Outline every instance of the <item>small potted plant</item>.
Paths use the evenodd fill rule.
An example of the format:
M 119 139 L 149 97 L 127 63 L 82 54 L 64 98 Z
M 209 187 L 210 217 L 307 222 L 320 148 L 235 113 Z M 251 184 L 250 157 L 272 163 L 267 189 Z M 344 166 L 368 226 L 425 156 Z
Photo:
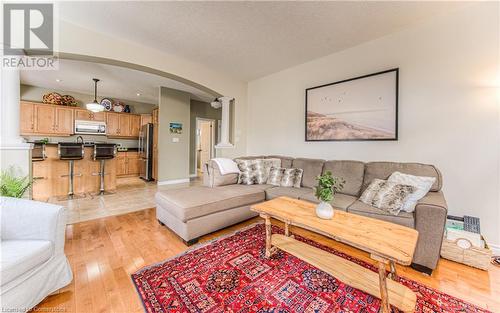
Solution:
M 316 198 L 320 201 L 316 208 L 316 215 L 323 219 L 331 219 L 334 214 L 333 208 L 330 203 L 334 198 L 336 193 L 337 193 L 343 189 L 345 182 L 342 178 L 334 177 L 330 171 L 326 171 L 323 175 L 320 175 L 316 178 L 318 182 L 317 186 L 315 188 L 315 194 Z
M 0 177 L 0 192 L 1 196 L 10 197 L 21 198 L 25 193 L 32 185 L 32 181 L 29 176 L 21 175 L 19 168 L 11 166 L 6 170 L 1 172 Z

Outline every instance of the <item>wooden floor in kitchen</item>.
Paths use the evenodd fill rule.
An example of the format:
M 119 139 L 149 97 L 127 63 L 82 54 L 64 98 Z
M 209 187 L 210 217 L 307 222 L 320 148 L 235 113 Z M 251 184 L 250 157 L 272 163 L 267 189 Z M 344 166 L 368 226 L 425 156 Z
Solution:
M 45 312 L 107 312 L 143 312 L 142 306 L 131 280 L 130 275 L 142 267 L 164 260 L 185 251 L 187 248 L 177 236 L 166 228 L 159 225 L 155 216 L 155 208 L 78 223 L 67 226 L 65 249 L 74 274 L 74 279 L 70 285 L 62 289 L 60 293 L 46 298 L 36 309 Z M 500 312 L 500 267 L 494 267 L 488 272 L 483 271 L 442 259 L 431 277 L 419 273 L 410 268 L 397 267 L 399 274 L 494 312 Z M 299 234 L 340 250 L 368 262 L 373 263 L 366 253 L 310 232 L 291 228 Z M 244 226 L 260 221 L 260 217 L 250 220 L 203 237 L 202 242 L 218 236 L 232 232 Z

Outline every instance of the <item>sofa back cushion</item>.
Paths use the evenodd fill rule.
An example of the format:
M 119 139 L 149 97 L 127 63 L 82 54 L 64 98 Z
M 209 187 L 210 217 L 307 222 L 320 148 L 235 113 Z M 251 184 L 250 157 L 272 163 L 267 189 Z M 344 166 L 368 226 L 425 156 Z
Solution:
M 406 174 L 421 176 L 434 177 L 437 179 L 432 186 L 430 191 L 439 191 L 442 186 L 442 177 L 440 171 L 435 166 L 427 164 L 413 163 L 385 162 L 371 162 L 365 164 L 365 172 L 362 191 L 364 191 L 374 179 L 378 179 L 387 180 L 392 173 L 397 171 Z
M 294 168 L 303 169 L 302 184 L 303 187 L 313 188 L 317 184 L 316 177 L 321 174 L 325 160 L 319 159 L 315 159 L 297 158 L 292 161 L 292 167 Z
M 345 181 L 344 187 L 340 193 L 353 196 L 358 196 L 360 195 L 364 177 L 365 164 L 361 161 L 341 160 L 332 160 L 324 163 L 323 172 L 330 171 L 333 176 L 339 177 L 344 179 Z
M 292 167 L 292 163 L 294 158 L 285 156 L 277 155 L 272 155 L 270 156 L 265 157 L 268 158 L 277 158 L 281 160 L 281 167 L 284 168 L 290 168 Z

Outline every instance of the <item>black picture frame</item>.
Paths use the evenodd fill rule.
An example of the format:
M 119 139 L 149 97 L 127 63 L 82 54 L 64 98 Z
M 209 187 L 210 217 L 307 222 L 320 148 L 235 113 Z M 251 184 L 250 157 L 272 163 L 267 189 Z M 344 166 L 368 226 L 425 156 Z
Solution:
M 306 142 L 343 141 L 398 141 L 399 135 L 398 125 L 399 109 L 399 68 L 393 68 L 387 70 L 347 79 L 317 86 L 305 89 L 305 100 L 304 123 L 305 127 L 304 132 Z M 336 139 L 309 139 L 308 136 L 308 92 L 312 90 L 320 88 L 334 85 L 375 76 L 385 74 L 391 72 L 395 72 L 395 126 L 394 137 L 390 138 L 358 138 Z

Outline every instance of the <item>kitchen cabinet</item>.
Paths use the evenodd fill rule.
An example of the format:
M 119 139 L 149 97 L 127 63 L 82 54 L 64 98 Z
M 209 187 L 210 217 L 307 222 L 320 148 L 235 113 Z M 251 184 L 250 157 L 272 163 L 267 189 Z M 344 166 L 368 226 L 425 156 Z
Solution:
M 144 125 L 149 124 L 147 123 L 152 123 L 152 114 L 141 114 L 140 119 L 141 119 L 140 123 L 141 127 Z
M 139 137 L 139 134 L 141 126 L 141 116 L 139 115 L 131 115 L 130 118 L 130 133 L 129 135 L 133 137 Z
M 116 175 L 118 176 L 122 176 L 127 175 L 127 159 L 126 152 L 120 152 L 117 154 L 116 161 Z
M 35 105 L 35 132 L 43 134 L 51 134 L 55 133 L 55 108 L 51 106 L 47 105 Z
M 45 149 L 47 157 L 45 160 L 41 161 L 32 162 L 32 170 L 34 183 L 32 189 L 32 196 L 34 200 L 38 200 L 45 201 L 52 197 L 61 197 L 66 196 L 69 190 L 69 161 L 59 159 L 57 151 L 57 145 L 47 145 Z M 96 175 L 99 171 L 100 161 L 94 161 L 92 157 L 93 147 L 85 147 L 84 159 L 74 161 L 74 194 L 80 194 L 95 193 L 99 192 L 100 186 L 100 177 Z M 116 190 L 116 178 L 117 174 L 116 163 L 117 158 L 111 159 L 105 161 L 105 172 L 106 172 L 104 185 L 106 191 Z
M 116 158 L 117 162 L 116 175 L 119 176 L 138 176 L 140 172 L 141 161 L 139 153 L 134 151 L 128 152 L 119 152 Z
M 131 136 L 131 128 L 130 117 L 129 115 L 119 114 L 119 135 L 125 137 Z
M 25 102 L 23 101 L 20 105 L 20 133 L 22 134 L 29 133 L 33 133 L 34 131 L 35 115 L 35 111 L 34 104 L 29 102 Z
M 20 133 L 23 135 L 31 135 L 35 134 L 46 135 L 69 136 L 73 133 L 74 113 L 74 108 L 54 105 L 32 103 L 23 101 L 20 105 Z
M 107 131 L 107 135 L 110 137 L 121 137 L 119 138 L 130 137 L 135 138 L 139 137 L 140 121 L 140 115 L 135 114 L 123 113 L 114 113 L 109 112 L 106 113 Z
M 55 128 L 54 133 L 64 135 L 70 135 L 74 132 L 73 128 L 74 122 L 74 116 L 73 118 L 74 109 L 66 107 L 55 107 Z
M 75 109 L 75 120 L 79 120 L 98 121 L 106 121 L 106 112 L 93 112 L 88 110 L 80 109 Z
M 107 135 L 110 136 L 119 136 L 120 119 L 120 115 L 115 113 L 107 113 L 106 115 L 107 131 Z

